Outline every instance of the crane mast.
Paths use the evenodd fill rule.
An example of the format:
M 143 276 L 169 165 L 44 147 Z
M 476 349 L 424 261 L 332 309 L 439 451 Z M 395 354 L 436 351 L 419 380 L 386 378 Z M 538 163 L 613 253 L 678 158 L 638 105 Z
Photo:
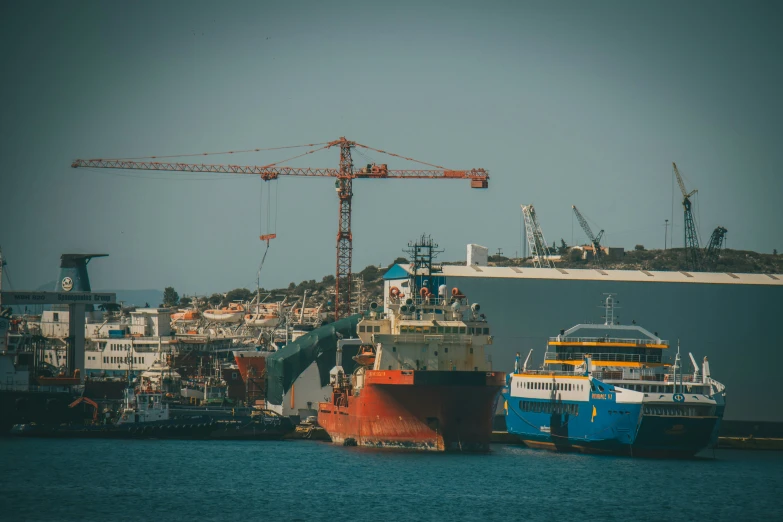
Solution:
M 339 208 L 337 241 L 335 303 L 335 319 L 346 317 L 351 314 L 352 242 L 351 224 L 352 182 L 353 165 L 351 155 L 351 148 L 355 145 L 342 138 L 340 145 L 340 160 L 339 173 L 337 179 L 337 192 L 339 200 Z
M 351 314 L 352 246 L 351 220 L 352 216 L 353 179 L 468 179 L 472 188 L 483 189 L 488 188 L 489 173 L 485 169 L 451 170 L 367 146 L 341 137 L 316 150 L 339 147 L 340 157 L 338 168 L 300 168 L 280 166 L 273 164 L 262 166 L 178 163 L 151 161 L 138 161 L 122 159 L 102 159 L 74 160 L 71 165 L 74 169 L 79 167 L 180 172 L 217 173 L 248 175 L 258 175 L 264 181 L 277 180 L 280 176 L 335 177 L 335 184 L 339 204 L 336 252 L 335 320 L 345 317 Z M 384 164 L 354 168 L 351 153 L 353 147 L 360 147 L 424 164 L 436 168 L 426 169 L 391 170 Z M 273 238 L 274 233 L 260 237 L 266 241 Z
M 597 237 L 594 235 L 591 228 L 586 220 L 576 206 L 572 205 L 573 210 L 581 227 L 586 234 L 593 247 L 594 254 L 596 259 L 599 259 L 601 255 L 601 250 L 600 241 L 605 231 L 601 229 Z
M 673 161 L 673 170 L 683 196 L 682 204 L 684 211 L 684 242 L 686 258 L 686 263 L 691 271 L 697 271 L 702 269 L 702 262 L 698 235 L 695 221 L 692 210 L 691 196 L 698 192 L 696 188 L 690 192 L 686 190 L 684 182 L 675 163 Z
M 534 267 L 539 268 L 553 268 L 552 263 L 547 255 L 547 244 L 544 238 L 542 230 L 536 216 L 535 210 L 533 205 L 521 205 L 525 224 L 526 235 Z

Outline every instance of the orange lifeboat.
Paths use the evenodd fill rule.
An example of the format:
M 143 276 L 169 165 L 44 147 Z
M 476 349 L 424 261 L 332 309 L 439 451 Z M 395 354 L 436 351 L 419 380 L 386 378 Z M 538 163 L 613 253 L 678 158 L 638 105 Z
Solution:
M 352 358 L 360 365 L 363 366 L 370 366 L 374 364 L 376 357 L 376 352 L 374 347 L 370 345 L 362 345 L 360 348 L 358 354 Z

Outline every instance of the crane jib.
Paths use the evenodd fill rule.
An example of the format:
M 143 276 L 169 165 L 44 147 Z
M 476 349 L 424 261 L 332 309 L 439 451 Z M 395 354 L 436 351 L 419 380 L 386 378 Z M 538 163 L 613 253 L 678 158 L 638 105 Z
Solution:
M 151 156 L 145 157 L 146 161 L 136 161 L 129 159 L 98 159 L 76 160 L 71 163 L 74 167 L 204 173 L 259 175 L 263 181 L 275 180 L 282 176 L 331 177 L 336 178 L 339 203 L 337 246 L 337 268 L 335 290 L 335 318 L 339 319 L 351 314 L 352 245 L 351 222 L 352 179 L 468 179 L 472 188 L 483 189 L 488 188 L 489 172 L 484 169 L 453 170 L 354 142 L 342 137 L 337 140 L 327 142 L 325 146 L 272 164 L 257 166 L 156 162 Z M 360 147 L 435 168 L 427 169 L 389 170 L 386 164 L 371 164 L 355 169 L 350 153 L 353 147 Z M 303 168 L 279 166 L 279 164 L 330 147 L 340 147 L 340 168 Z M 272 233 L 260 236 L 266 242 L 276 236 Z

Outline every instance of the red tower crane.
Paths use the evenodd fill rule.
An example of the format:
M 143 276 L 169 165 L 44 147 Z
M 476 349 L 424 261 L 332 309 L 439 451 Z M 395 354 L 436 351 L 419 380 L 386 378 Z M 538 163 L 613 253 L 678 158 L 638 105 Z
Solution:
M 273 164 L 262 166 L 252 166 L 172 163 L 118 159 L 102 159 L 74 160 L 71 166 L 75 168 L 81 167 L 182 172 L 222 173 L 259 175 L 263 181 L 275 180 L 282 176 L 336 177 L 335 186 L 339 201 L 339 214 L 336 253 L 335 320 L 350 315 L 351 270 L 352 262 L 351 205 L 353 195 L 352 184 L 354 179 L 469 179 L 471 188 L 488 188 L 489 173 L 484 169 L 452 170 L 377 149 L 341 137 L 305 154 L 328 148 L 340 147 L 339 168 L 304 168 L 284 167 Z M 389 170 L 385 164 L 372 164 L 356 169 L 353 165 L 351 150 L 355 146 L 417 162 L 435 168 L 427 170 Z M 260 237 L 267 241 L 273 237 L 274 233 Z

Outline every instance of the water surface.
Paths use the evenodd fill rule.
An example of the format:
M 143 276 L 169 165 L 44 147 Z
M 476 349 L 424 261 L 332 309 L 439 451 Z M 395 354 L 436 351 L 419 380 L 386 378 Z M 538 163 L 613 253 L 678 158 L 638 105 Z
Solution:
M 777 497 L 783 489 L 783 452 L 716 451 L 714 458 L 679 461 L 558 454 L 509 445 L 494 445 L 490 455 L 435 454 L 341 447 L 313 441 L 260 442 L 61 440 L 0 439 L 0 503 L 2 520 L 90 521 L 125 520 L 376 520 L 726 520 L 783 519 L 783 510 Z

